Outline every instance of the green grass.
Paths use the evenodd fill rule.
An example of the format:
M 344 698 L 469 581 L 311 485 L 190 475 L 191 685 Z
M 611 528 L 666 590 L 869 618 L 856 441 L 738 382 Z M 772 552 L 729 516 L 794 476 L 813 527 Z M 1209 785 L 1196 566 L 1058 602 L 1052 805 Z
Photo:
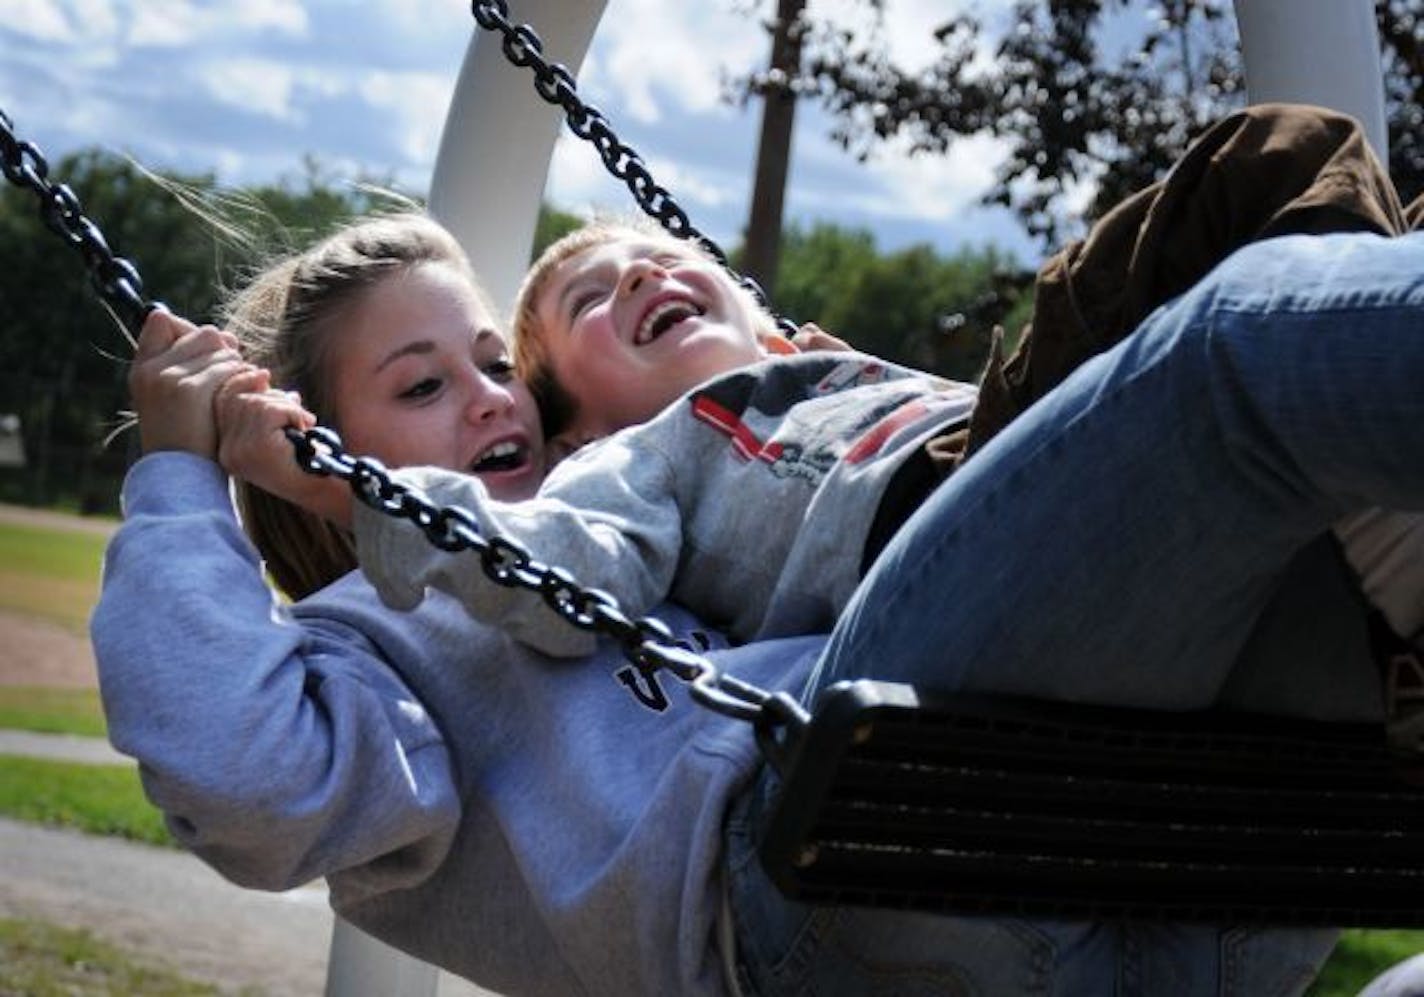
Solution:
M 144 797 L 136 769 L 130 766 L 90 765 L 0 754 L 0 816 L 69 828 L 93 834 L 114 836 L 155 845 L 175 845 L 158 812 Z
M 1316 981 L 1307 991 L 1307 997 L 1352 997 L 1371 980 L 1386 969 L 1424 950 L 1424 930 L 1347 930 Z
M 92 581 L 97 579 L 107 537 L 86 531 L 58 529 L 17 523 L 0 523 L 0 566 L 7 570 L 62 580 Z
M 105 537 L 96 533 L 0 522 L 0 609 L 42 618 L 78 633 L 84 632 L 97 595 Z
M 190 979 L 123 951 L 85 930 L 68 928 L 33 920 L 0 919 L 0 993 L 41 997 L 196 997 L 220 993 L 217 987 Z
M 106 737 L 106 726 L 97 689 L 77 689 L 29 686 L 0 686 L 0 729 L 7 729 L 98 737 Z

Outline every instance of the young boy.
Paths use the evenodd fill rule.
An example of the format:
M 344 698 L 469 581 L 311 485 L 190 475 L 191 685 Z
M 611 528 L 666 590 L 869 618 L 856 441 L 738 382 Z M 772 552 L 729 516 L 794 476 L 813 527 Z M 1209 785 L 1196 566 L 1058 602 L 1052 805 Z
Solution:
M 1397 232 L 1403 224 L 1396 198 L 1353 123 L 1314 108 L 1271 106 L 1236 115 L 1213 130 L 1165 183 L 1138 198 L 1096 229 L 1094 239 L 1064 255 L 1075 279 L 1076 308 L 1053 308 L 1052 294 L 1041 301 L 1039 320 L 1068 324 L 1091 311 L 1094 322 L 1055 338 L 1056 325 L 1036 330 L 1034 351 L 1021 351 L 1014 399 L 1005 401 L 1005 370 L 995 365 L 985 381 L 989 396 L 974 414 L 980 442 L 1085 358 L 1135 327 L 1154 299 L 1170 297 L 1243 242 L 1289 232 L 1355 228 Z M 605 549 L 594 539 L 576 553 L 556 529 L 547 533 L 551 546 L 530 542 L 536 557 L 573 566 L 580 581 L 613 589 L 633 613 L 679 574 L 672 596 L 712 601 L 693 604 L 726 620 L 736 636 L 768 635 L 825 625 L 882 543 L 965 453 L 962 422 L 944 417 L 940 432 L 920 432 L 915 443 L 903 439 L 869 488 L 849 489 L 834 475 L 816 495 L 781 493 L 791 504 L 774 509 L 796 512 L 765 561 L 741 565 L 761 586 L 745 590 L 725 568 L 738 558 L 694 528 L 687 550 L 713 552 L 681 566 L 675 542 L 609 576 L 597 561 L 620 549 L 650 552 L 640 532 L 652 528 L 647 521 Z M 716 371 L 762 355 L 718 353 L 707 339 L 670 340 L 681 353 L 662 348 L 660 325 L 620 338 L 580 314 L 586 298 L 608 293 L 608 279 L 592 263 L 581 276 L 565 272 L 570 260 L 592 250 L 605 234 L 596 229 L 572 236 L 539 262 L 529 277 L 516 321 L 519 363 L 556 431 L 555 453 L 637 422 Z M 1420 581 L 1367 556 L 1383 542 L 1393 551 L 1417 519 L 1372 513 L 1340 525 L 1347 557 L 1396 631 L 1411 635 L 1418 627 Z M 422 581 L 484 603 L 481 615 L 496 619 L 516 595 L 488 593 L 482 579 L 460 586 L 442 577 L 443 567 L 412 538 L 406 550 L 382 550 L 365 559 L 369 574 L 384 579 L 388 597 L 399 603 L 417 602 Z M 823 514 L 828 505 L 855 524 L 852 532 L 828 543 L 813 524 L 839 523 Z M 718 392 L 688 399 L 682 419 L 712 419 Z M 575 487 L 576 498 L 605 509 L 608 498 L 636 494 L 644 485 L 634 482 L 608 495 Z M 742 297 L 741 311 L 761 342 L 773 342 L 770 322 Z M 543 608 L 503 621 L 518 632 L 547 631 Z M 718 519 L 737 551 L 765 530 Z M 1260 187 L 1263 173 L 1269 180 L 1249 201 L 1252 215 L 1220 191 Z M 1206 239 L 1193 218 L 1233 212 L 1230 225 L 1216 225 Z M 656 320 L 676 329 L 703 316 L 677 314 L 675 303 Z M 723 586 L 687 575 L 701 565 L 730 578 Z M 949 458 L 930 469 L 919 444 L 926 440 Z M 393 559 L 409 557 L 415 573 L 403 583 Z M 732 439 L 746 428 L 740 412 L 723 424 Z M 675 529 L 705 521 L 676 512 L 669 523 Z M 594 515 L 589 534 L 620 532 Z M 1052 265 L 1041 280 L 1040 298 L 1055 287 Z M 1111 321 L 1097 321 L 1102 296 L 1113 309 Z M 738 510 L 761 501 L 738 489 Z M 445 493 L 453 504 L 472 504 L 457 489 Z M 1187 254 L 1175 234 L 1195 236 Z M 1296 171 L 1283 177 L 1280 159 Z M 819 577 L 820 564 L 835 567 Z
M 602 439 L 561 463 L 534 501 L 500 504 L 472 477 L 430 468 L 400 473 L 438 504 L 464 506 L 476 515 L 482 531 L 522 542 L 538 559 L 568 569 L 582 585 L 611 591 L 627 614 L 641 615 L 669 596 L 740 641 L 829 630 L 858 581 L 882 496 L 903 461 L 933 435 L 967 419 L 976 391 L 852 351 L 780 355 L 774 323 L 718 265 L 689 244 L 626 224 L 604 224 L 580 231 L 549 248 L 526 281 L 517 310 L 516 337 L 545 394 L 552 382 L 566 386 L 564 439 Z M 475 616 L 499 624 L 520 640 L 553 655 L 586 654 L 595 638 L 554 619 L 538 594 L 495 587 L 471 561 L 440 552 L 409 526 L 363 508 L 354 517 L 362 567 L 390 605 L 417 605 L 427 584 L 456 595 Z M 580 412 L 580 400 L 597 396 L 597 421 Z

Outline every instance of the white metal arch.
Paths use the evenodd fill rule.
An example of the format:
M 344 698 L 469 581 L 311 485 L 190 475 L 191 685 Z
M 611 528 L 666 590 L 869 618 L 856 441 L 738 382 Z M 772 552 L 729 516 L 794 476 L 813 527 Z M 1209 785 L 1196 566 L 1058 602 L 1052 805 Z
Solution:
M 511 303 L 528 260 L 555 139 L 562 124 L 561 112 L 536 96 L 529 73 L 507 65 L 497 38 L 475 27 L 449 108 L 429 195 L 430 211 L 460 239 L 490 293 L 503 308 Z M 1250 102 L 1289 101 L 1325 105 L 1358 118 L 1382 161 L 1388 162 L 1379 44 L 1371 0 L 1234 0 Z M 326 991 L 328 997 L 429 997 L 469 989 L 442 976 L 432 967 L 385 946 L 338 919 L 332 943 Z M 534 26 L 544 42 L 546 56 L 577 74 L 608 0 L 510 0 L 510 20 Z

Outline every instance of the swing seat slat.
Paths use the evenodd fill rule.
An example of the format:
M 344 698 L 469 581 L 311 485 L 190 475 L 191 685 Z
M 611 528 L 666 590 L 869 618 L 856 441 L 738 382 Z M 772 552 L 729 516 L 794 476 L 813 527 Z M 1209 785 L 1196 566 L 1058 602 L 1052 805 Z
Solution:
M 1172 713 L 969 695 L 943 695 L 892 683 L 857 681 L 826 690 L 793 746 L 765 826 L 760 855 L 769 875 L 789 897 L 818 904 L 853 904 L 959 913 L 1103 919 L 1119 917 L 1223 923 L 1424 926 L 1424 789 L 1406 781 L 1379 725 L 1335 723 L 1223 712 Z

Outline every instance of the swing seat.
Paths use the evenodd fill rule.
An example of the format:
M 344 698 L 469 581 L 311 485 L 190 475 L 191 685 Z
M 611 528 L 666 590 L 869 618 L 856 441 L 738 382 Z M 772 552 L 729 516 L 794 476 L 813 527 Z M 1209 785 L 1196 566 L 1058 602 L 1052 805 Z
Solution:
M 900 684 L 861 680 L 825 690 L 808 725 L 787 749 L 782 783 L 773 801 L 759 851 L 776 885 L 791 898 L 817 904 L 847 904 L 955 913 L 1086 919 L 1125 918 L 1248 924 L 1410 927 L 1424 925 L 1424 790 L 1407 781 L 1378 724 L 1344 724 L 1225 712 L 1168 713 L 928 691 Z

